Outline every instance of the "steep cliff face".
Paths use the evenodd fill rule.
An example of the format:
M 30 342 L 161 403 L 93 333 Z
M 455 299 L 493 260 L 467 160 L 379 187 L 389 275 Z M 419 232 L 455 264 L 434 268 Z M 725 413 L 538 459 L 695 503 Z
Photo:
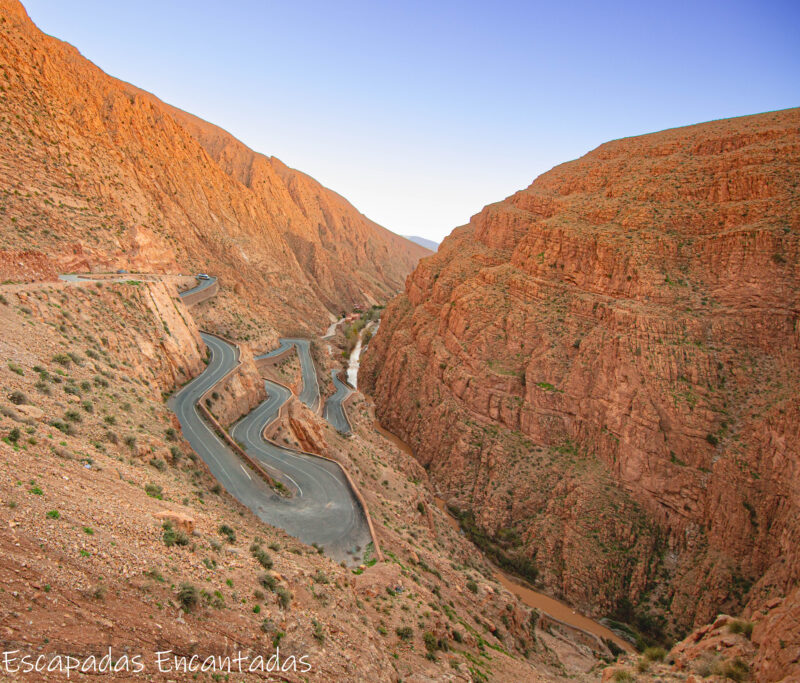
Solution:
M 800 154 L 800 109 L 714 122 L 611 142 L 538 178 L 529 188 L 485 209 L 444 241 L 436 255 L 419 262 L 402 295 L 391 303 L 361 365 L 359 385 L 375 397 L 381 422 L 408 441 L 448 499 L 475 512 L 476 521 L 511 555 L 533 560 L 545 587 L 599 614 L 616 614 L 657 633 L 661 628 L 644 617 L 662 614 L 680 632 L 711 619 L 720 608 L 734 611 L 786 592 L 800 577 L 800 490 L 798 483 L 800 420 L 800 189 L 796 181 Z
M 389 231 L 366 218 L 341 196 L 324 187 L 307 175 L 290 168 L 274 157 L 268 157 L 252 151 L 225 131 L 180 110 L 171 109 L 174 115 L 224 171 L 254 193 L 291 248 L 307 276 L 316 295 L 329 307 L 335 309 L 343 304 L 373 303 L 397 292 L 419 259 L 431 253 L 428 249 Z
M 71 46 L 39 32 L 16 0 L 0 0 L 0 222 L 0 249 L 37 249 L 51 256 L 61 269 L 126 269 L 168 272 L 191 269 L 211 271 L 253 309 L 252 315 L 276 325 L 295 320 L 316 329 L 328 320 L 327 307 L 332 310 L 394 292 L 424 250 L 368 221 L 343 199 L 276 161 L 255 154 L 223 132 L 166 105 L 153 96 L 110 77 L 88 62 Z M 225 153 L 236 148 L 248 170 Z M 319 246 L 310 248 L 296 236 L 304 235 Z M 339 239 L 347 243 L 340 249 L 335 246 Z

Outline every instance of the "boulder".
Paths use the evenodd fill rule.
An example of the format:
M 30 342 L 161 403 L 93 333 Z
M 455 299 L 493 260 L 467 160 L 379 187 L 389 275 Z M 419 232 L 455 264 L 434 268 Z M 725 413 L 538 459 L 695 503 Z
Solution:
M 156 519 L 164 521 L 170 521 L 176 528 L 189 534 L 193 533 L 195 524 L 194 518 L 184 513 L 166 510 L 160 512 L 155 515 Z

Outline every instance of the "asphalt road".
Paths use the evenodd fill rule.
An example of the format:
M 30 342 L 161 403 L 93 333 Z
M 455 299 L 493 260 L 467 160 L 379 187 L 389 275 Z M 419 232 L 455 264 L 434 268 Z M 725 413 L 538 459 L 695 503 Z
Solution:
M 336 392 L 327 399 L 324 406 L 323 415 L 326 420 L 339 432 L 345 434 L 351 433 L 351 428 L 345 416 L 343 402 L 353 391 L 349 386 L 339 379 L 336 370 L 331 370 L 331 376 Z
M 211 359 L 205 371 L 170 398 L 169 405 L 180 421 L 183 434 L 194 450 L 207 465 L 211 473 L 228 492 L 249 508 L 263 521 L 273 524 L 272 509 L 282 503 L 282 498 L 267 485 L 262 478 L 248 468 L 224 443 L 201 417 L 196 408 L 196 403 L 205 392 L 222 378 L 238 361 L 238 352 L 235 347 L 211 335 L 200 333 L 211 352 Z
M 292 395 L 288 389 L 276 383 L 264 380 L 268 399 L 232 427 L 231 436 L 243 445 L 249 455 L 260 462 L 292 491 L 293 497 L 270 506 L 270 523 L 284 529 L 290 534 L 309 544 L 315 543 L 324 548 L 327 555 L 350 564 L 358 564 L 371 537 L 363 510 L 357 501 L 341 468 L 333 462 L 276 445 L 262 439 L 263 428 L 276 417 L 281 406 Z
M 215 283 L 217 279 L 216 277 L 211 277 L 206 280 L 197 279 L 198 284 L 194 287 L 190 289 L 180 292 L 180 296 L 183 297 L 203 290 Z
M 314 412 L 318 409 L 320 401 L 320 392 L 315 368 L 310 349 L 310 340 L 299 338 L 281 338 L 279 347 L 269 352 L 256 357 L 257 360 L 278 355 L 291 346 L 296 348 L 300 360 L 303 383 L 303 388 L 298 398 Z

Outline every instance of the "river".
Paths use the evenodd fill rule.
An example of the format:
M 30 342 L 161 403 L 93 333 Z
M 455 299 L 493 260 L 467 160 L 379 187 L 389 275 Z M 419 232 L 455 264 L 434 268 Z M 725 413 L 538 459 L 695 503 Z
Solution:
M 524 584 L 514 577 L 496 566 L 484 557 L 485 561 L 492 567 L 495 579 L 510 592 L 517 596 L 523 603 L 569 625 L 610 640 L 629 653 L 635 651 L 631 645 L 608 628 L 588 617 L 575 611 L 572 607 L 558 600 L 539 592 Z M 377 431 L 405 452 L 413 456 L 413 451 L 404 441 L 384 428 L 376 419 L 374 425 Z M 461 533 L 460 524 L 449 512 L 444 501 L 439 498 L 435 498 L 436 504 L 445 514 L 448 522 L 457 532 Z

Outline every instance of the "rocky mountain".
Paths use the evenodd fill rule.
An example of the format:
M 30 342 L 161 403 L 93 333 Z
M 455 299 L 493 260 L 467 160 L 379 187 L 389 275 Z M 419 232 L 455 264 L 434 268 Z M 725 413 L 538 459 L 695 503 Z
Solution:
M 539 177 L 530 187 L 486 208 L 450 234 L 435 255 L 420 262 L 401 295 L 390 304 L 361 364 L 359 386 L 374 397 L 380 422 L 410 443 L 443 496 L 500 562 L 517 568 L 545 589 L 595 614 L 629 624 L 645 641 L 665 641 L 712 620 L 719 611 L 754 617 L 796 602 L 800 569 L 800 188 L 800 108 L 692 126 L 610 142 Z M 782 636 L 755 629 L 765 648 L 758 661 L 783 661 L 797 613 L 784 619 Z M 776 680 L 790 669 L 775 666 L 768 680 Z
M 317 327 L 327 323 L 328 312 L 382 299 L 398 290 L 411 267 L 428 251 L 369 221 L 343 198 L 273 158 L 257 154 L 220 129 L 161 102 L 156 97 L 106 75 L 67 44 L 39 32 L 17 0 L 0 0 L 0 168 L 0 249 L 39 250 L 52 258 L 60 270 L 130 269 L 163 272 L 203 270 L 219 274 L 224 289 L 237 290 L 275 327 L 288 320 Z
M 404 236 L 409 240 L 417 244 L 422 246 L 431 251 L 434 252 L 438 249 L 439 243 L 422 237 L 416 236 Z

